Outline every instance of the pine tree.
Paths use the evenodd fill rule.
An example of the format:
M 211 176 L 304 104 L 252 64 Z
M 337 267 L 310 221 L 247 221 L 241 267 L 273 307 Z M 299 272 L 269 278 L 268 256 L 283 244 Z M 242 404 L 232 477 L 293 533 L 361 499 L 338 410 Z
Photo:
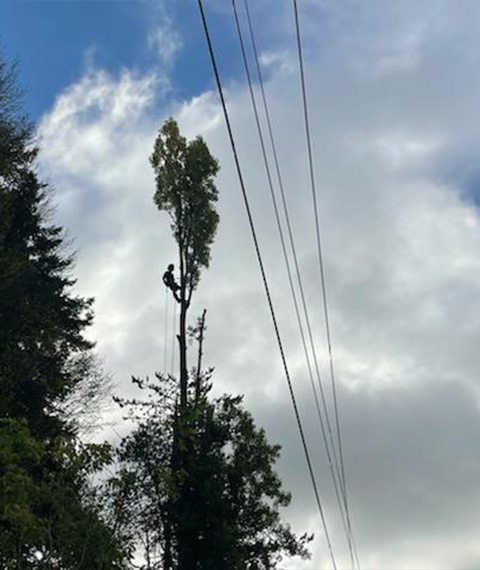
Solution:
M 114 532 L 104 523 L 97 490 L 90 484 L 90 478 L 110 461 L 109 446 L 83 445 L 76 435 L 77 418 L 65 415 L 64 405 L 94 370 L 84 364 L 92 361 L 92 345 L 84 336 L 86 327 L 92 322 L 92 300 L 75 296 L 72 291 L 75 281 L 71 276 L 74 258 L 66 252 L 64 230 L 50 222 L 49 198 L 51 189 L 40 180 L 36 166 L 38 150 L 35 144 L 33 126 L 21 110 L 21 94 L 17 86 L 15 66 L 8 65 L 0 55 L 0 390 L 2 397 L 0 401 L 0 567 L 7 569 L 111 570 L 124 568 L 129 549 L 121 547 Z
M 0 59 L 0 313 L 0 389 L 3 397 L 0 402 L 0 418 L 26 418 L 33 435 L 41 437 L 51 437 L 63 429 L 56 410 L 77 380 L 67 363 L 79 353 L 87 351 L 93 346 L 84 336 L 85 329 L 92 321 L 92 300 L 72 295 L 71 288 L 75 282 L 70 275 L 73 267 L 73 258 L 65 252 L 65 243 L 62 229 L 49 222 L 48 186 L 40 181 L 34 164 L 38 150 L 34 144 L 32 125 L 20 113 L 14 70 Z

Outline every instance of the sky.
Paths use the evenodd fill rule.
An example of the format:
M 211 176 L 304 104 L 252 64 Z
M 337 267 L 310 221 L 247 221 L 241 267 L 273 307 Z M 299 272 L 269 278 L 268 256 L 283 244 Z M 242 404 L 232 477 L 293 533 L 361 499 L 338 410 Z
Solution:
M 475 0 L 404 0 L 392 3 L 379 0 L 299 0 L 328 302 L 350 512 L 362 569 L 474 569 L 480 567 L 480 487 L 479 339 L 480 331 L 480 171 L 478 153 L 480 146 L 480 4 Z M 18 59 L 26 106 L 37 124 L 40 170 L 54 190 L 55 219 L 66 228 L 77 252 L 77 292 L 96 298 L 96 322 L 90 334 L 121 395 L 131 393 L 130 377 L 171 371 L 174 308 L 160 281 L 166 265 L 176 259 L 167 216 L 153 205 L 154 179 L 148 160 L 158 129 L 166 118 L 174 115 L 186 137 L 202 134 L 222 167 L 218 177 L 220 225 L 209 270 L 205 271 L 191 308 L 192 319 L 207 307 L 206 364 L 215 366 L 214 393 L 239 393 L 271 441 L 283 445 L 278 471 L 294 498 L 284 515 L 297 532 L 315 532 L 311 561 L 284 560 L 282 569 L 313 570 L 331 565 L 312 491 L 262 285 L 196 5 L 192 0 L 145 1 L 1 0 L 0 36 L 5 56 Z M 310 449 L 338 568 L 349 568 L 348 551 L 339 518 L 287 278 L 229 2 L 212 0 L 205 3 L 242 167 L 293 382 Z M 292 6 L 289 0 L 250 0 L 283 177 L 320 367 L 330 408 L 329 367 L 302 110 Z M 111 440 L 128 429 L 115 409 L 108 411 L 112 426 L 101 434 Z M 243 2 L 238 2 L 243 24 Z

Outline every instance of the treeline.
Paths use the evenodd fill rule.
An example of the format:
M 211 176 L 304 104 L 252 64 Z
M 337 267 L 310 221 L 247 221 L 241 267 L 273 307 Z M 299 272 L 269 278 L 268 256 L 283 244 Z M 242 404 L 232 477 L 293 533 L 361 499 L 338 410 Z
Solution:
M 202 270 L 207 267 L 218 223 L 216 176 L 219 166 L 201 137 L 187 142 L 172 119 L 165 123 L 159 133 L 150 161 L 156 175 L 155 205 L 170 216 L 172 232 L 178 246 L 178 270 L 168 269 L 163 281 L 180 307 L 178 345 L 180 366 L 178 378 L 157 373 L 154 380 L 131 378 L 146 397 L 133 400 L 114 399 L 133 423 L 132 431 L 115 448 L 108 444 L 88 444 L 81 440 L 82 428 L 94 412 L 95 400 L 107 390 L 109 379 L 103 374 L 92 344 L 84 336 L 93 319 L 93 300 L 74 294 L 73 259 L 66 246 L 64 230 L 53 223 L 49 214 L 52 190 L 38 175 L 34 126 L 23 112 L 15 67 L 0 58 L 0 569 L 99 570 L 128 569 L 159 570 L 273 570 L 284 554 L 307 557 L 308 536 L 297 537 L 281 519 L 279 510 L 291 501 L 274 469 L 280 447 L 268 443 L 264 431 L 258 428 L 238 397 L 213 398 L 210 394 L 213 372 L 202 367 L 205 313 L 190 327 L 187 319 Z M 189 367 L 187 346 L 196 347 Z

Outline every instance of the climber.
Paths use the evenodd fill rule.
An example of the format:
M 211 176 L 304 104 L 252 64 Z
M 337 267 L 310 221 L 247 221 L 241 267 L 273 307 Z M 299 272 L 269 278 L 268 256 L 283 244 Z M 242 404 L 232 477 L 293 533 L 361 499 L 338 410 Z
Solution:
M 166 287 L 172 290 L 175 299 L 179 302 L 182 300 L 177 296 L 177 291 L 182 288 L 176 283 L 175 278 L 173 272 L 174 268 L 174 264 L 169 264 L 167 270 L 163 276 L 163 281 Z

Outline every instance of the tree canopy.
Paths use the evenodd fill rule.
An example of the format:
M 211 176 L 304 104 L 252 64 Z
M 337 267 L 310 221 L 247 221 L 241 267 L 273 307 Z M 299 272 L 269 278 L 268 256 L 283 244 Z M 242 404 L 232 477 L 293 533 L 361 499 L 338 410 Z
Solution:
M 208 267 L 210 259 L 210 251 L 216 232 L 219 220 L 215 205 L 218 198 L 218 193 L 214 179 L 219 170 L 218 162 L 211 154 L 203 138 L 199 136 L 190 142 L 181 134 L 175 119 L 170 119 L 165 122 L 158 135 L 150 161 L 155 173 L 156 185 L 154 200 L 158 208 L 167 212 L 172 220 L 171 229 L 179 247 L 182 285 L 187 288 L 187 297 L 190 298 L 192 292 L 198 284 L 202 267 Z
M 178 246 L 179 258 L 180 284 L 170 283 L 176 301 L 180 303 L 179 331 L 180 373 L 180 411 L 186 407 L 188 374 L 186 337 L 187 333 L 186 319 L 193 292 L 199 283 L 201 269 L 209 266 L 210 252 L 219 221 L 216 205 L 218 193 L 215 183 L 215 177 L 219 169 L 218 162 L 211 154 L 204 140 L 199 136 L 189 142 L 180 132 L 176 121 L 170 117 L 164 124 L 158 133 L 150 159 L 155 175 L 156 189 L 154 195 L 154 201 L 159 210 L 167 212 L 171 220 L 171 229 Z M 170 273 L 170 280 L 174 279 Z
M 186 450 L 181 468 L 169 459 L 175 454 L 176 425 L 178 421 L 178 385 L 173 378 L 157 374 L 155 382 L 135 380 L 133 381 L 150 395 L 146 400 L 121 401 L 135 420 L 136 428 L 123 440 L 118 452 L 120 475 L 111 482 L 117 504 L 122 503 L 121 513 L 130 513 L 123 521 L 143 549 L 145 561 L 143 569 L 216 570 L 220 568 L 235 570 L 274 570 L 284 555 L 308 557 L 307 545 L 311 537 L 304 535 L 298 538 L 280 518 L 280 508 L 288 506 L 291 498 L 283 489 L 274 467 L 280 453 L 280 446 L 268 444 L 264 430 L 257 428 L 251 415 L 243 407 L 241 397 L 224 396 L 213 400 L 209 395 L 211 385 L 209 372 L 202 374 L 200 395 L 192 382 L 188 408 L 184 416 L 182 443 Z M 165 564 L 166 544 L 170 541 L 171 561 Z
M 176 121 L 169 118 L 160 129 L 150 161 L 155 173 L 155 205 L 170 216 L 172 233 L 179 250 L 180 286 L 175 282 L 171 265 L 163 280 L 180 306 L 178 342 L 180 357 L 179 378 L 157 374 L 155 382 L 133 380 L 150 394 L 148 400 L 119 401 L 128 407 L 137 425 L 119 447 L 120 476 L 112 482 L 116 505 L 122 500 L 131 515 L 125 520 L 128 530 L 144 548 L 145 570 L 215 570 L 222 568 L 237 570 L 272 570 L 284 554 L 307 557 L 308 536 L 297 537 L 280 518 L 280 508 L 289 505 L 290 495 L 284 491 L 274 468 L 280 447 L 269 444 L 263 430 L 256 427 L 253 418 L 242 406 L 242 398 L 228 396 L 212 399 L 210 395 L 212 370 L 204 372 L 201 367 L 206 311 L 194 327 L 187 327 L 186 320 L 193 292 L 198 286 L 202 268 L 208 268 L 211 249 L 219 221 L 216 205 L 218 197 L 214 179 L 220 167 L 200 136 L 189 142 L 181 135 Z M 189 370 L 187 356 L 187 333 L 198 342 L 197 366 Z
M 0 388 L 2 396 L 0 403 L 0 566 L 5 569 L 102 570 L 124 568 L 128 554 L 116 538 L 115 532 L 104 523 L 96 488 L 91 483 L 91 476 L 110 462 L 109 446 L 85 445 L 76 437 L 78 418 L 65 414 L 64 404 L 75 394 L 81 394 L 82 383 L 95 381 L 99 387 L 102 381 L 95 374 L 92 346 L 84 334 L 92 320 L 92 299 L 86 299 L 73 294 L 73 258 L 66 249 L 63 229 L 51 222 L 49 200 L 51 188 L 40 180 L 36 166 L 37 148 L 35 144 L 33 126 L 22 112 L 20 91 L 17 86 L 15 67 L 6 63 L 0 55 Z

